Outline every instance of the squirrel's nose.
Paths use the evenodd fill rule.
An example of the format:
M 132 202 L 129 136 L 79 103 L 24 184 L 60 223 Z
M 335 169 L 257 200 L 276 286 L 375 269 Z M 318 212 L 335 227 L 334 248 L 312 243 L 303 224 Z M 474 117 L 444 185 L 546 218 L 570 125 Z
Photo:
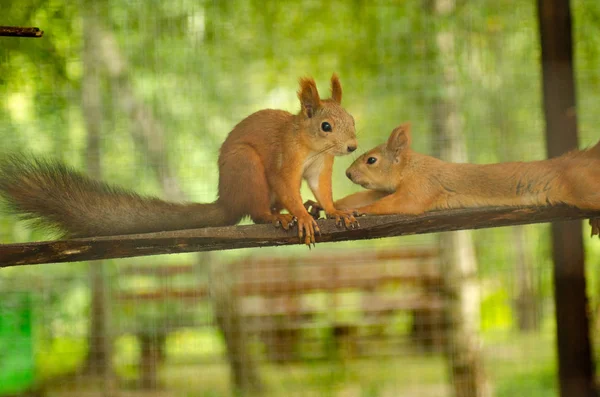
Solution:
M 350 179 L 352 179 L 352 175 L 350 171 L 348 169 L 346 172 L 346 176 Z
M 355 145 L 350 145 L 347 147 L 347 151 L 350 153 L 356 150 L 357 148 L 357 146 Z

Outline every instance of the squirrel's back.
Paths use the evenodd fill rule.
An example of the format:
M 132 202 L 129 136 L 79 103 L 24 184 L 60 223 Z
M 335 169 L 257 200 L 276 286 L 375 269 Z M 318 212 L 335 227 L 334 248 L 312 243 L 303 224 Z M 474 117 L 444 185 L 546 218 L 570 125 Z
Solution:
M 233 147 L 237 145 L 248 145 L 258 151 L 261 157 L 270 155 L 265 151 L 272 150 L 280 150 L 282 135 L 291 133 L 292 123 L 294 116 L 290 113 L 286 111 L 273 109 L 264 109 L 256 112 L 243 119 L 233 128 L 224 141 L 220 149 L 221 153 L 226 153 Z

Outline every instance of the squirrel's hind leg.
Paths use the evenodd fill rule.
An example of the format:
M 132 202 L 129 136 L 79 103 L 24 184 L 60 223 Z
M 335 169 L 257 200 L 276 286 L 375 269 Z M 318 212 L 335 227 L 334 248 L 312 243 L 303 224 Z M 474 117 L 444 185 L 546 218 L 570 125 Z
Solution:
M 232 214 L 239 214 L 240 217 L 248 215 L 256 223 L 272 223 L 277 227 L 281 226 L 287 231 L 294 223 L 294 218 L 289 214 L 281 214 L 277 211 L 272 211 L 271 198 L 271 191 L 267 181 L 265 168 L 261 158 L 253 148 L 247 145 L 237 145 L 221 155 L 219 162 L 220 167 L 219 188 L 219 200 Z

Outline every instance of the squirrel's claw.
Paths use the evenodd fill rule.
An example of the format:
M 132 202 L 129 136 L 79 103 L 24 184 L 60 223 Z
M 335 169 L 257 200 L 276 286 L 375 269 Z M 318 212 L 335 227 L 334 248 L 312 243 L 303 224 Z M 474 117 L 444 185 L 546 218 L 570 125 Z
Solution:
M 348 217 L 344 217 L 344 222 L 346 229 L 354 229 L 358 227 L 358 222 L 353 215 L 349 215 Z
M 342 225 L 347 229 L 354 229 L 360 226 L 358 222 L 355 218 L 352 211 L 344 211 L 340 210 L 330 214 L 327 214 L 329 218 L 334 218 L 336 223 L 336 227 L 342 227 Z
M 275 214 L 275 218 L 273 221 L 273 225 L 278 228 L 281 227 L 286 231 L 290 230 L 291 227 L 293 227 L 297 219 L 290 214 Z
M 355 222 L 350 224 L 350 226 L 352 230 L 360 228 L 360 224 L 359 224 L 358 220 L 355 219 Z
M 338 216 L 335 216 L 335 222 L 337 227 L 341 227 L 342 225 L 342 217 Z
M 316 243 L 315 234 L 320 232 L 318 225 L 309 213 L 301 217 L 297 218 L 298 236 L 301 242 L 310 247 L 311 243 L 314 246 Z

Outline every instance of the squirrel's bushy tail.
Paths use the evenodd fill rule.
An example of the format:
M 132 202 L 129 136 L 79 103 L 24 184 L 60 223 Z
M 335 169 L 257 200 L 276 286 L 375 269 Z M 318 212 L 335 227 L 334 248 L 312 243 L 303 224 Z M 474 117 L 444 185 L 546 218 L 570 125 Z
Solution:
M 21 156 L 11 156 L 0 161 L 0 195 L 13 212 L 27 219 L 31 219 L 41 225 L 57 228 L 72 237 L 102 236 L 141 233 L 225 225 L 237 223 L 238 219 L 232 219 L 218 202 L 206 204 L 166 202 L 155 197 L 145 197 L 118 187 L 94 180 L 59 163 L 40 160 L 28 160 Z

